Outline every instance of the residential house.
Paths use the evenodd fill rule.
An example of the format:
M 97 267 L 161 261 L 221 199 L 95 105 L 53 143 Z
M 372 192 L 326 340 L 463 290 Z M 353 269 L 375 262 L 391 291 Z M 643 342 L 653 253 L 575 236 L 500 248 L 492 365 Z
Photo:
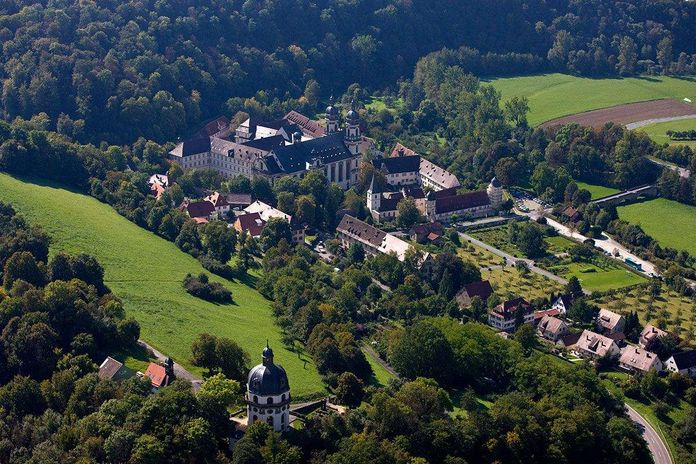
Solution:
M 210 201 L 201 201 L 191 202 L 185 199 L 180 208 L 187 213 L 186 214 L 200 224 L 206 223 L 215 217 L 215 207 Z
M 420 156 L 406 156 L 401 155 L 394 157 L 379 157 L 373 160 L 373 164 L 377 170 L 381 171 L 389 185 L 393 186 L 410 185 L 419 184 Z
M 460 309 L 469 307 L 473 298 L 477 296 L 485 302 L 493 293 L 492 286 L 488 280 L 481 281 L 467 284 L 459 291 L 455 298 Z
M 291 229 L 293 243 L 303 243 L 305 239 L 305 227 L 294 220 L 292 216 L 281 211 L 257 199 L 243 210 L 247 213 L 258 213 L 261 219 L 266 223 L 272 218 L 278 218 L 286 220 L 289 224 Z
M 570 206 L 567 207 L 567 208 L 563 210 L 562 215 L 566 220 L 573 223 L 577 222 L 581 219 L 581 215 L 580 214 L 574 207 Z
M 668 335 L 668 332 L 660 329 L 648 323 L 641 332 L 639 340 L 639 344 L 642 348 L 649 349 L 654 345 L 657 340 L 661 337 Z
M 537 326 L 537 331 L 539 336 L 554 343 L 567 334 L 568 330 L 568 325 L 562 320 L 548 315 L 543 317 Z
M 121 380 L 129 376 L 130 371 L 122 363 L 111 357 L 107 357 L 102 363 L 99 367 L 98 375 L 100 379 L 105 380 L 112 380 L 116 381 Z
M 557 297 L 553 302 L 551 308 L 559 310 L 559 314 L 566 314 L 569 309 L 571 308 L 572 304 L 576 298 L 581 295 L 565 294 Z
M 230 207 L 230 209 L 243 209 L 249 206 L 252 202 L 251 194 L 241 193 L 230 193 L 226 195 L 226 200 Z
M 573 349 L 579 340 L 582 334 L 578 332 L 576 333 L 569 333 L 563 336 L 556 341 L 556 345 L 568 349 Z
M 545 316 L 554 317 L 556 317 L 560 315 L 560 311 L 557 309 L 546 309 L 548 310 L 544 310 L 536 311 L 534 313 L 534 319 L 533 321 L 535 326 L 539 326 L 538 325 Z
M 159 174 L 154 174 L 149 178 L 148 183 L 150 187 L 151 194 L 157 199 L 159 199 L 169 186 L 169 180 L 167 175 Z
M 646 373 L 651 370 L 661 371 L 663 367 L 662 363 L 657 355 L 642 348 L 634 346 L 627 346 L 622 351 L 618 363 L 620 367 L 631 372 Z
M 423 224 L 418 224 L 414 226 L 410 229 L 409 233 L 411 240 L 415 241 L 422 244 L 432 242 L 431 235 L 434 234 L 438 237 L 442 237 L 444 232 L 444 228 L 442 224 L 438 222 L 430 222 Z
M 214 206 L 217 217 L 225 217 L 230 210 L 230 206 L 225 196 L 217 192 L 214 192 L 204 198 L 204 201 L 208 201 Z
M 606 334 L 614 334 L 623 332 L 625 327 L 625 318 L 622 316 L 606 309 L 600 309 L 596 322 L 598 330 Z
M 406 242 L 390 234 L 368 224 L 347 214 L 343 216 L 336 230 L 341 243 L 342 247 L 346 249 L 353 243 L 357 243 L 361 244 L 368 255 L 374 256 L 380 253 L 388 254 L 393 253 L 400 261 L 404 261 L 407 252 L 411 246 Z M 423 259 L 427 259 L 428 255 L 426 254 Z
M 616 343 L 611 339 L 605 336 L 585 329 L 574 346 L 574 350 L 578 356 L 589 359 L 594 360 L 607 356 L 620 356 L 620 349 Z
M 674 372 L 693 377 L 696 377 L 696 350 L 692 350 L 673 354 L 664 364 L 665 369 Z
M 175 378 L 173 368 L 173 361 L 168 357 L 163 366 L 152 362 L 150 362 L 144 375 L 150 379 L 153 391 L 156 391 L 170 384 Z
M 522 319 L 524 324 L 533 322 L 533 314 L 530 304 L 522 298 L 516 298 L 504 302 L 491 309 L 488 314 L 488 325 L 497 329 L 510 332 L 516 328 L 517 312 L 522 310 L 523 314 Z
M 246 233 L 253 237 L 257 238 L 260 237 L 266 223 L 258 212 L 247 213 L 237 216 L 233 224 L 233 226 L 238 233 Z

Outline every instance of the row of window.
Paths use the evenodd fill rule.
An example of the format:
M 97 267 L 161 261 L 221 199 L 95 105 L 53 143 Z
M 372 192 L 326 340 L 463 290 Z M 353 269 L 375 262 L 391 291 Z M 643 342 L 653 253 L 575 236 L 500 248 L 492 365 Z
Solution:
M 274 402 L 273 397 L 269 397 L 268 399 L 267 397 L 267 403 L 265 404 L 273 404 Z M 259 404 L 259 400 L 257 395 L 254 395 L 253 398 L 253 402 L 257 404 Z M 286 399 L 286 395 L 284 394 L 282 394 L 280 400 L 281 403 L 285 401 Z

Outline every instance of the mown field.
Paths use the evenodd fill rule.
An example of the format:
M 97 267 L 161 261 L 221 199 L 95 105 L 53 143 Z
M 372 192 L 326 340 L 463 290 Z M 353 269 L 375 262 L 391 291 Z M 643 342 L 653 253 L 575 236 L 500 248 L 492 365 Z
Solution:
M 514 96 L 525 96 L 529 99 L 530 109 L 528 120 L 531 125 L 537 125 L 552 119 L 581 112 L 627 103 L 668 98 L 682 100 L 685 96 L 696 102 L 696 80 L 690 78 L 652 77 L 592 79 L 556 73 L 551 74 L 494 79 L 489 82 L 500 92 L 504 101 Z
M 299 398 L 325 391 L 315 367 L 307 355 L 294 353 L 282 347 L 280 330 L 274 323 L 269 302 L 252 287 L 240 282 L 231 282 L 212 276 L 233 292 L 234 303 L 229 305 L 213 304 L 187 294 L 182 287 L 182 280 L 187 273 L 197 274 L 204 271 L 197 260 L 181 251 L 173 244 L 137 226 L 119 215 L 115 210 L 91 197 L 66 190 L 52 184 L 26 182 L 0 173 L 0 200 L 10 203 L 32 223 L 41 225 L 52 237 L 51 252 L 65 251 L 72 253 L 84 252 L 96 256 L 104 267 L 106 285 L 123 300 L 127 313 L 137 319 L 141 326 L 141 337 L 161 351 L 196 373 L 202 372 L 190 364 L 190 344 L 199 333 L 206 332 L 234 339 L 249 353 L 253 364 L 260 362 L 260 353 L 267 339 L 275 351 L 277 361 L 287 370 L 295 398 Z
M 573 275 L 578 278 L 583 288 L 590 291 L 604 291 L 612 289 L 617 289 L 643 283 L 647 280 L 644 278 L 612 262 L 608 259 L 604 259 L 600 257 L 597 263 L 579 262 L 565 262 L 556 266 L 552 266 L 548 269 L 555 274 L 568 279 Z
M 658 241 L 661 245 L 687 251 L 692 255 L 696 256 L 696 207 L 661 198 L 652 200 L 618 207 L 617 210 L 620 218 L 632 223 L 640 225 L 644 231 Z
M 585 189 L 589 191 L 592 199 L 602 198 L 619 192 L 619 189 L 597 185 L 594 185 L 579 181 L 575 181 L 579 189 Z
M 696 119 L 685 119 L 676 121 L 666 122 L 645 126 L 639 129 L 647 133 L 651 139 L 660 144 L 681 145 L 687 145 L 693 148 L 696 148 L 696 141 L 681 141 L 671 140 L 667 135 L 668 130 L 677 131 L 696 130 Z

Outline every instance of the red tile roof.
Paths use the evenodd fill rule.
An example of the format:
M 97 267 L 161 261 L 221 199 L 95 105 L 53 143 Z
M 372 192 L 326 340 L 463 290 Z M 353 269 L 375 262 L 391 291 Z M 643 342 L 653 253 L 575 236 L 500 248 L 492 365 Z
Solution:
M 235 229 L 239 232 L 245 232 L 249 233 L 252 237 L 256 237 L 260 236 L 263 229 L 266 223 L 261 217 L 259 213 L 255 212 L 256 213 L 249 213 L 237 216 L 236 220 L 234 224 Z
M 154 387 L 159 388 L 167 385 L 168 381 L 168 377 L 164 367 L 154 363 L 150 363 L 145 373 L 145 376 L 150 378 L 151 382 Z
M 189 216 L 193 218 L 206 218 L 210 216 L 214 211 L 215 213 L 215 208 L 211 202 L 207 201 L 198 201 L 187 204 L 186 210 Z

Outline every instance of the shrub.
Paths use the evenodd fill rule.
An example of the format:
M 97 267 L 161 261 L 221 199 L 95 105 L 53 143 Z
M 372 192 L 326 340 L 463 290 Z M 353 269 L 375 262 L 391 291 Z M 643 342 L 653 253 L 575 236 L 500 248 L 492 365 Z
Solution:
M 182 284 L 188 293 L 195 296 L 209 301 L 221 303 L 228 303 L 232 301 L 232 293 L 221 284 L 217 282 L 209 282 L 208 276 L 202 272 L 199 276 L 195 277 L 190 274 L 187 274 Z
M 205 269 L 214 274 L 229 280 L 233 280 L 237 278 L 237 274 L 235 270 L 230 266 L 210 257 L 206 255 L 202 255 L 198 258 L 201 264 Z

